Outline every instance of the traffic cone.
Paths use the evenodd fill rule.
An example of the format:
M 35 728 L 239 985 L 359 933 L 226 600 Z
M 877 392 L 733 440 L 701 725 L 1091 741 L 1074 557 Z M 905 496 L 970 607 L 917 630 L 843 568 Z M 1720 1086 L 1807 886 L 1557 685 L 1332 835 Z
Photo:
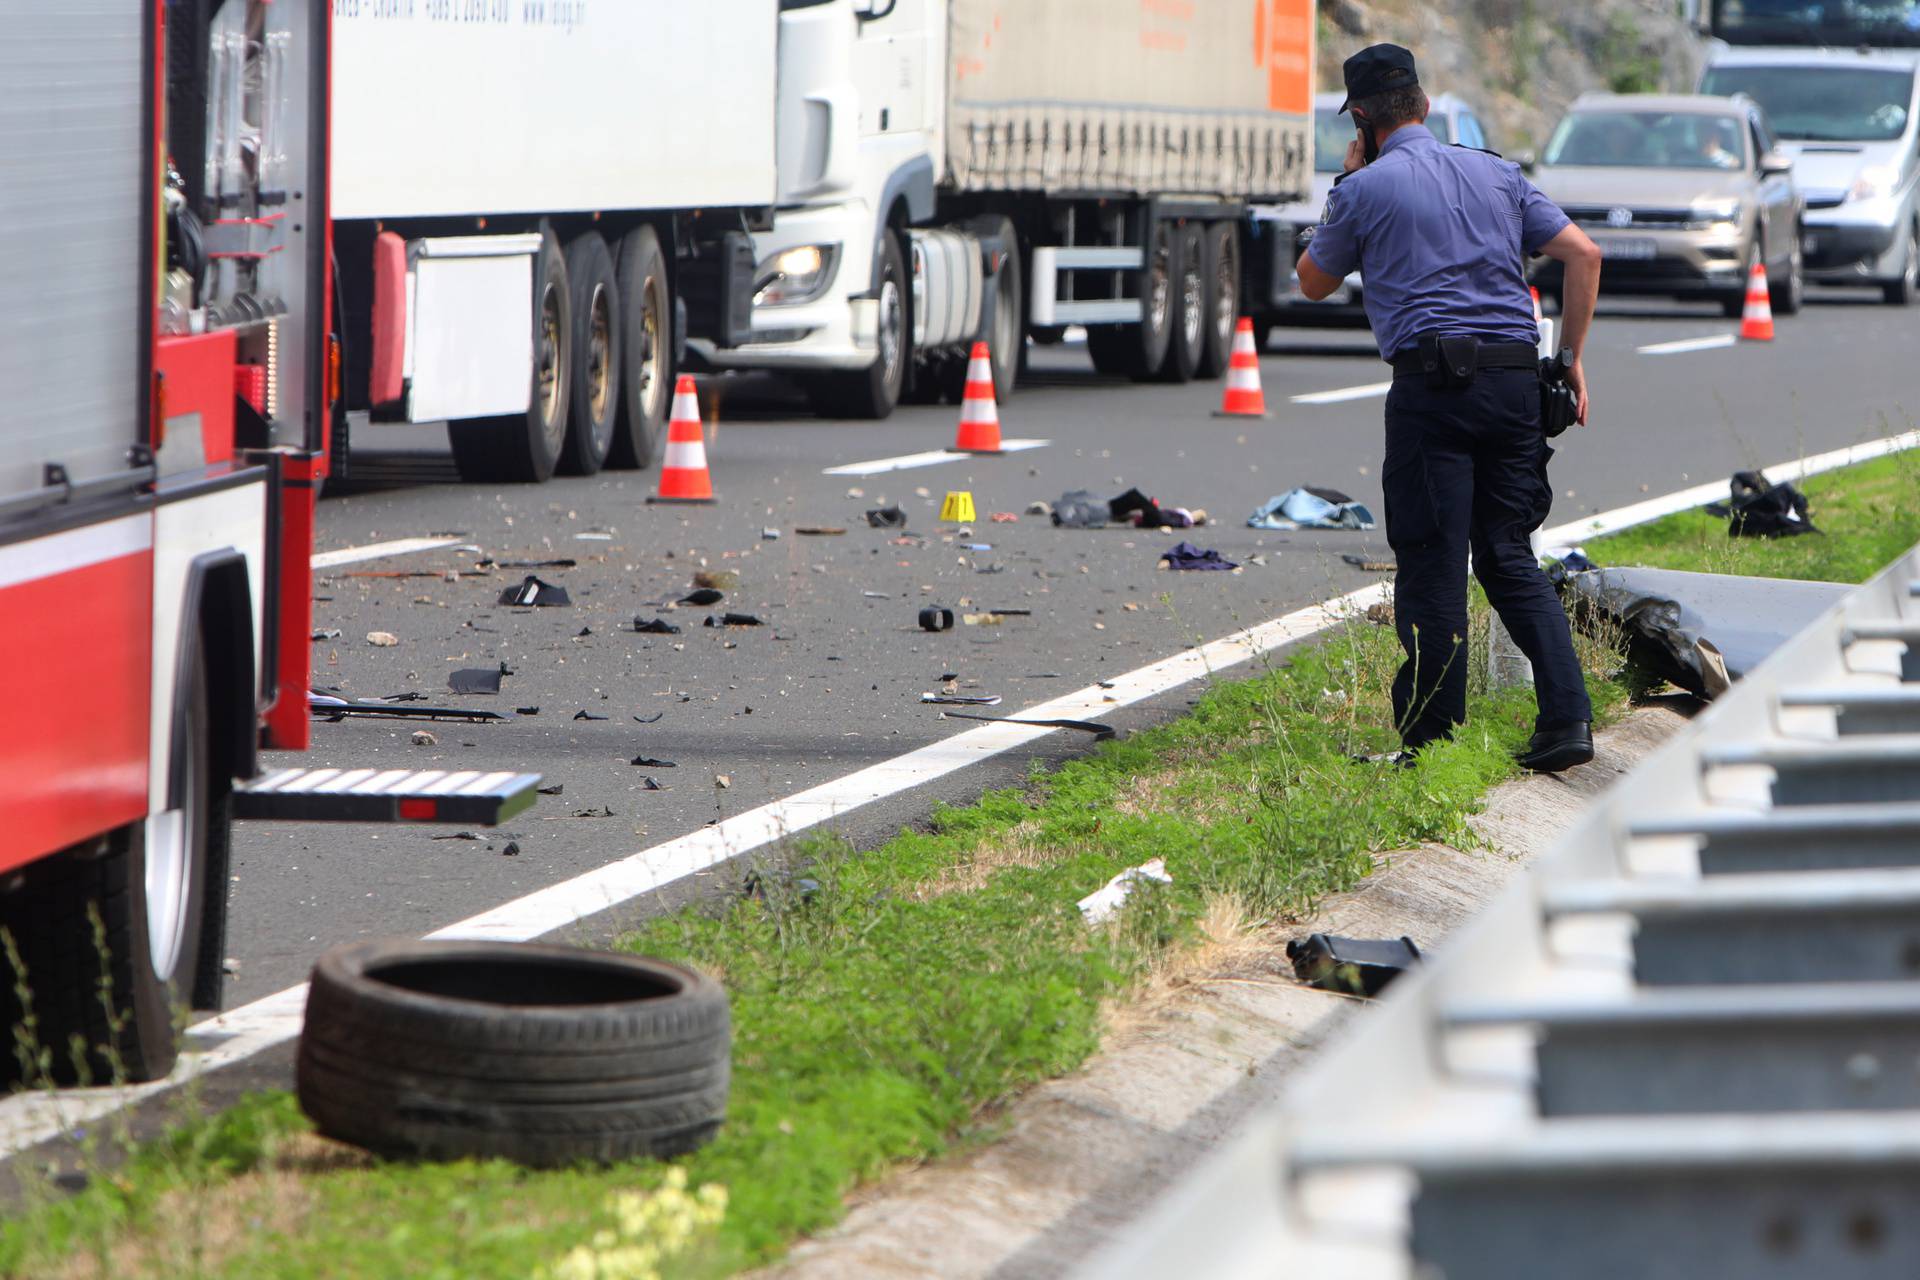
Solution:
M 1534 318 L 1537 324 L 1544 319 L 1541 294 L 1538 287 L 1529 287 L 1531 298 Z
M 648 502 L 673 503 L 711 503 L 715 500 L 706 459 L 698 400 L 693 378 L 683 374 L 678 378 L 670 418 L 668 436 L 660 473 L 660 492 Z
M 1214 417 L 1247 417 L 1266 418 L 1266 412 L 1251 318 L 1243 317 L 1238 321 L 1220 410 L 1216 411 Z
M 1756 260 L 1750 273 L 1741 328 L 1739 338 L 1746 340 L 1771 341 L 1774 337 L 1774 328 L 1771 310 L 1769 287 L 1764 264 Z
M 1541 359 L 1550 359 L 1555 354 L 1553 322 L 1544 316 L 1541 295 L 1537 287 L 1530 287 L 1530 291 L 1537 332 L 1537 348 Z
M 1003 452 L 988 344 L 976 340 L 971 350 L 954 450 L 962 452 L 996 454 Z

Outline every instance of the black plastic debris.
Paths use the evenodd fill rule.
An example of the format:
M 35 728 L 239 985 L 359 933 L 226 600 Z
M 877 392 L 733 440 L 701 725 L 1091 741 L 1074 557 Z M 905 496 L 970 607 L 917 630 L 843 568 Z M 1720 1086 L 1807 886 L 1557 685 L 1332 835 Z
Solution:
M 553 796 L 557 796 L 563 794 L 564 790 L 564 784 L 557 783 L 549 786 L 544 786 L 536 788 L 538 794 Z
M 326 629 L 316 629 L 312 631 L 310 639 L 317 642 L 341 638 L 344 632 L 337 628 L 328 628 Z
M 665 712 L 661 712 L 649 717 L 645 717 L 635 714 L 632 718 L 637 722 L 643 724 L 649 724 L 656 723 L 664 717 Z
M 521 849 L 517 841 L 509 841 L 501 850 L 501 855 L 509 857 L 520 855 Z
M 650 791 L 659 791 L 667 789 L 655 778 L 650 775 L 642 777 L 641 783 L 642 789 Z
M 1073 719 L 1029 719 L 989 716 L 963 712 L 942 712 L 943 717 L 947 718 L 1048 728 L 1077 730 L 1091 734 L 1095 741 L 1104 741 L 1117 737 L 1117 730 L 1114 726 L 1099 722 Z
M 497 712 L 429 706 L 400 705 L 379 701 L 352 701 L 333 696 L 309 692 L 308 699 L 310 714 L 314 719 L 334 723 L 350 718 L 400 719 L 481 723 L 507 720 L 507 716 Z
M 633 621 L 633 628 L 636 633 L 647 634 L 677 635 L 681 633 L 681 627 L 658 618 L 644 619 L 636 615 Z
M 1631 667 L 1704 698 L 1714 698 L 1836 603 L 1850 589 L 1846 585 L 1642 568 L 1580 569 L 1586 558 L 1569 557 L 1552 574 L 1566 599 L 1569 613 L 1576 625 L 1622 644 Z
M 1286 952 L 1298 979 L 1315 988 L 1358 996 L 1375 997 L 1402 973 L 1420 961 L 1422 953 L 1409 937 L 1387 940 L 1354 939 L 1316 933 L 1288 943 Z
M 756 627 L 765 625 L 762 619 L 754 615 L 731 612 L 716 616 L 708 615 L 703 624 L 707 628 L 730 627 Z
M 965 706 L 997 706 L 1003 699 L 998 695 L 972 695 L 941 692 L 943 693 L 923 693 L 920 700 L 924 704 L 956 705 Z
M 463 694 L 498 694 L 501 689 L 502 678 L 513 673 L 502 663 L 495 669 L 471 668 L 458 669 L 450 674 L 449 685 L 453 692 Z
M 610 818 L 616 816 L 609 806 L 574 811 L 572 816 L 576 818 Z
M 573 717 L 574 721 L 603 721 L 610 720 L 609 716 L 593 713 L 582 709 L 577 711 Z
M 865 516 L 869 525 L 876 528 L 905 528 L 907 523 L 906 513 L 898 505 L 866 510 Z
M 494 560 L 490 558 L 484 558 L 477 563 L 482 567 L 493 567 L 517 569 L 570 568 L 576 567 L 577 561 L 572 558 L 561 558 L 534 560 Z
M 939 632 L 951 630 L 955 623 L 955 615 L 953 609 L 942 607 L 930 607 L 919 610 L 919 624 L 922 629 L 931 632 Z
M 1111 510 L 1109 501 L 1098 497 L 1085 489 L 1065 492 L 1053 506 L 1051 518 L 1055 527 L 1082 528 L 1104 528 L 1109 521 Z
M 658 768 L 677 768 L 677 763 L 673 761 L 640 755 L 633 758 L 630 762 L 632 766 Z
M 1808 499 L 1791 483 L 1772 484 L 1761 472 L 1741 471 L 1733 474 L 1729 482 L 1730 498 L 1729 502 L 1709 504 L 1706 509 L 1709 514 L 1728 519 L 1729 537 L 1758 537 L 1771 538 L 1821 532 L 1810 521 Z
M 1217 550 L 1200 548 L 1188 542 L 1182 541 L 1163 553 L 1159 558 L 1168 564 L 1170 569 L 1184 571 L 1230 571 L 1239 567 L 1237 563 L 1227 560 Z
M 436 841 L 478 841 L 482 838 L 478 833 L 470 831 L 462 831 L 453 833 L 432 835 L 430 839 Z
M 523 706 L 515 709 L 517 714 L 529 716 L 536 716 L 540 714 L 541 707 L 537 706 Z
M 1347 564 L 1365 571 L 1390 572 L 1397 570 L 1397 564 L 1394 560 L 1349 553 L 1344 553 L 1341 558 Z
M 504 605 L 527 607 L 558 607 L 571 605 L 571 599 L 565 588 L 546 582 L 534 575 L 527 575 L 523 582 L 504 591 L 499 602 Z
M 583 626 L 581 630 L 576 634 L 575 638 L 586 638 L 594 634 L 591 628 L 587 626 Z
M 724 592 L 711 588 L 699 588 L 690 592 L 679 600 L 680 604 L 696 606 L 710 606 L 720 602 L 724 597 Z

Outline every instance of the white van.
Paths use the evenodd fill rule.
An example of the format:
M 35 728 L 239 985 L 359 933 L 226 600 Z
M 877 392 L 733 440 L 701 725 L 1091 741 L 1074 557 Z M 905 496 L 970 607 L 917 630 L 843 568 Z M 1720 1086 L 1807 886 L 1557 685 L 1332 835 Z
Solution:
M 1910 305 L 1920 296 L 1920 83 L 1920 54 L 1910 51 L 1730 47 L 1714 53 L 1701 79 L 1700 92 L 1717 95 L 1745 94 L 1760 102 L 1794 163 L 1795 178 L 1805 197 L 1804 252 L 1806 279 L 1812 283 L 1879 287 L 1890 305 Z

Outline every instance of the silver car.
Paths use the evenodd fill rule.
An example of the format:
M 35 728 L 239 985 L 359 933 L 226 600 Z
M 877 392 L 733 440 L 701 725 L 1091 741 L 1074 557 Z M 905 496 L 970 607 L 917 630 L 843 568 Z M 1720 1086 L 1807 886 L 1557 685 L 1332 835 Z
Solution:
M 1803 245 L 1808 279 L 1822 284 L 1878 286 L 1889 304 L 1908 305 L 1920 298 L 1920 77 L 1915 76 L 1920 56 L 1912 52 L 1758 48 L 1731 48 L 1715 54 L 1702 79 L 1703 93 L 1744 93 L 1762 104 L 1795 165 L 1795 177 L 1807 201 Z

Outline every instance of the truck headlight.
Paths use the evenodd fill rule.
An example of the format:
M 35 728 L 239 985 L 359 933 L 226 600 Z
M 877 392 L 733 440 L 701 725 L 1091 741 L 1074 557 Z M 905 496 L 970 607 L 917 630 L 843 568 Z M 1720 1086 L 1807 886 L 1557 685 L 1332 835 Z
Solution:
M 1694 204 L 1690 210 L 1690 219 L 1695 226 L 1710 227 L 1719 224 L 1737 224 L 1741 216 L 1741 203 L 1736 197 L 1714 201 L 1705 201 Z
M 1891 195 L 1898 185 L 1900 174 L 1897 167 L 1888 165 L 1871 165 L 1861 168 L 1846 197 L 1852 201 L 1867 200 Z
M 754 305 L 759 306 L 793 305 L 812 301 L 825 292 L 833 279 L 839 253 L 839 245 L 802 245 L 783 250 L 761 264 L 755 276 Z

